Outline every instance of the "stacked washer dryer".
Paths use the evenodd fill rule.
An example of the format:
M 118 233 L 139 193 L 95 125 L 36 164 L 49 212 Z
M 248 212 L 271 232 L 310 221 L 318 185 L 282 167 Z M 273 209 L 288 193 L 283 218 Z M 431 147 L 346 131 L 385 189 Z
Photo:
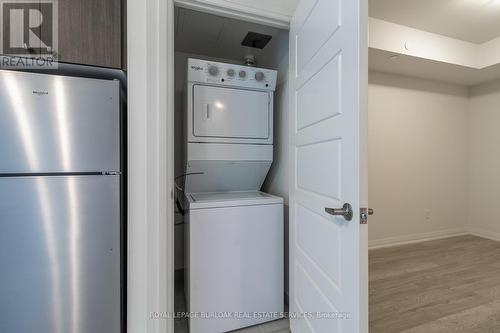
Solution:
M 273 95 L 276 84 L 277 71 L 193 59 L 189 59 L 187 68 L 186 163 L 185 193 L 188 206 L 186 217 L 185 240 L 185 259 L 186 263 L 185 286 L 187 307 L 190 314 L 189 325 L 191 333 L 221 333 L 279 318 L 284 310 L 283 242 L 283 199 L 259 191 L 272 163 L 273 157 Z

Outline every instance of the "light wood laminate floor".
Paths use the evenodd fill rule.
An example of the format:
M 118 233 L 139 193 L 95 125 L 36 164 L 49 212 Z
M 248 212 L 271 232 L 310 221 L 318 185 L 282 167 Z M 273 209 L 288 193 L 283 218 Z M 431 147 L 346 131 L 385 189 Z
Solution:
M 369 259 L 370 271 L 370 299 L 369 303 L 370 319 L 370 333 L 392 333 L 396 332 L 413 333 L 444 333 L 448 332 L 487 333 L 500 332 L 500 242 L 472 236 L 457 237 L 408 245 L 374 250 L 370 251 Z

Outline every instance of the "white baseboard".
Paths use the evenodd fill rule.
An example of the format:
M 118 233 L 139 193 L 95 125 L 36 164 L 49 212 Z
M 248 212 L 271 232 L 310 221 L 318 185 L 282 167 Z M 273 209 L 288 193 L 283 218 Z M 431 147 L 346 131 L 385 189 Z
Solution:
M 469 227 L 468 229 L 468 233 L 472 235 L 480 237 L 497 241 L 500 241 L 500 232 L 496 232 L 490 231 L 484 229 L 478 228 Z
M 459 228 L 457 229 L 451 229 L 434 232 L 414 234 L 373 240 L 369 240 L 369 250 L 373 249 L 396 246 L 421 242 L 426 241 L 448 238 L 453 237 L 466 235 L 472 233 L 464 228 Z M 499 235 L 498 235 L 500 240 L 500 233 Z

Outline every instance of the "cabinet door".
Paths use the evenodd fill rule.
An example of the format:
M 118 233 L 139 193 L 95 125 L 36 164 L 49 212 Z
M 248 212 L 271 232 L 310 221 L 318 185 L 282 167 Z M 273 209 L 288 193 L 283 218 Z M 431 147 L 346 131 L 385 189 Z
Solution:
M 58 0 L 58 28 L 59 38 L 58 48 L 59 60 L 65 62 L 84 64 L 118 68 L 122 67 L 121 55 L 122 45 L 122 29 L 121 25 L 122 5 L 122 0 Z

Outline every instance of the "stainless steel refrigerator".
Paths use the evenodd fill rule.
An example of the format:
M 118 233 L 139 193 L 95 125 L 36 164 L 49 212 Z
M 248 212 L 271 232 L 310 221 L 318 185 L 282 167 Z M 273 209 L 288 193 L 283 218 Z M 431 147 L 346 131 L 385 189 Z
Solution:
M 123 285 L 124 281 L 122 247 L 123 226 L 122 135 L 119 81 L 70 77 L 9 71 L 0 71 L 0 333 L 117 333 L 123 330 Z

